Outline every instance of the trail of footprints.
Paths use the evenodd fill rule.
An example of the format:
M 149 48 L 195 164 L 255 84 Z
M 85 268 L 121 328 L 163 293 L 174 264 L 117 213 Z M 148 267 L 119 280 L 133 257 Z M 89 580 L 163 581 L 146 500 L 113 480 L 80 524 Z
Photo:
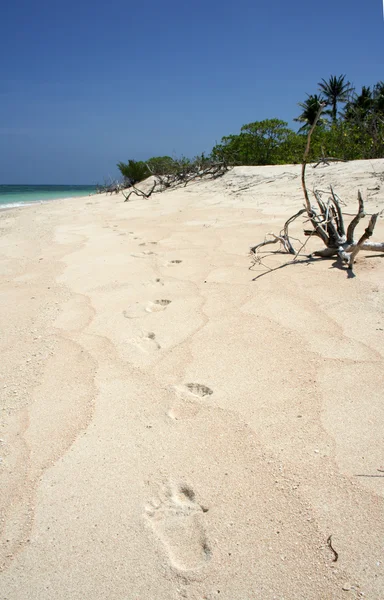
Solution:
M 148 503 L 145 509 L 147 519 L 156 535 L 162 542 L 173 567 L 182 571 L 193 571 L 202 568 L 211 558 L 211 552 L 207 539 L 204 526 L 203 518 L 208 509 L 197 502 L 192 488 L 188 485 L 171 483 L 161 490 L 158 498 Z M 185 400 L 181 405 L 171 408 L 168 412 L 168 416 L 174 420 L 183 419 L 196 415 L 200 409 L 199 402 Z M 149 332 L 132 341 L 144 351 L 161 349 L 154 332 Z M 214 393 L 212 389 L 202 384 L 195 383 L 187 383 L 182 389 L 187 394 L 201 399 Z M 151 313 L 163 311 L 171 304 L 171 300 L 162 298 L 146 303 L 145 312 Z M 123 314 L 125 318 L 137 318 L 141 316 L 125 310 Z M 131 256 L 142 258 L 155 253 L 144 251 Z M 166 266 L 182 264 L 182 260 L 177 259 L 169 261 Z M 147 246 L 147 242 L 141 242 L 139 246 Z M 154 282 L 164 285 L 159 278 Z M 148 243 L 154 245 L 157 241 Z
M 145 508 L 146 516 L 154 532 L 163 544 L 173 567 L 183 571 L 190 571 L 200 569 L 211 559 L 211 553 L 204 526 L 204 514 L 209 510 L 197 502 L 192 488 L 185 484 L 174 484 L 170 483 L 161 491 L 158 498 L 150 502 Z
M 161 349 L 161 346 L 156 339 L 155 333 L 150 332 L 130 341 L 144 352 L 155 351 Z M 153 313 L 160 312 L 166 309 L 172 302 L 170 299 L 161 298 L 153 301 L 148 301 L 143 310 L 148 313 Z M 130 319 L 140 318 L 142 315 L 142 308 L 139 306 L 132 306 L 131 310 L 124 310 L 122 313 L 125 318 Z M 157 255 L 151 251 L 142 251 L 142 252 L 130 254 L 133 256 L 139 258 L 144 258 L 150 255 Z M 155 279 L 143 284 L 144 286 L 153 285 L 159 285 L 164 286 L 164 284 L 160 278 Z M 150 245 L 157 245 L 157 242 L 141 242 L 138 246 L 143 247 Z M 176 264 L 180 264 L 182 261 L 178 259 L 168 262 L 167 265 Z M 129 234 L 133 234 L 135 232 L 129 232 Z M 135 237 L 132 239 L 141 239 L 136 237 Z

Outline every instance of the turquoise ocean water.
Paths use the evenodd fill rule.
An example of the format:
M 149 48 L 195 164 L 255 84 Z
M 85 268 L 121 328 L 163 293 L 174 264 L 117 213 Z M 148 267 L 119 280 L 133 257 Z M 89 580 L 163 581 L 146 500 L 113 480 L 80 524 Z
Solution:
M 10 208 L 58 199 L 82 196 L 87 196 L 96 192 L 96 186 L 86 185 L 0 185 L 0 210 Z

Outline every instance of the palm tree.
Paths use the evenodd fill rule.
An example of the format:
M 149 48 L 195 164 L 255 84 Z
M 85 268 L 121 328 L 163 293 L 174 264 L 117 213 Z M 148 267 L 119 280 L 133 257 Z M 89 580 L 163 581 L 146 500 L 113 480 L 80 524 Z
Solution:
M 373 92 L 373 106 L 375 114 L 382 117 L 384 116 L 384 82 L 381 81 L 374 85 Z
M 345 81 L 345 75 L 341 75 L 339 76 L 330 76 L 329 81 L 323 80 L 318 84 L 320 90 L 324 95 L 326 100 L 331 107 L 330 111 L 327 113 L 331 115 L 333 123 L 335 123 L 337 119 L 337 107 L 338 103 L 344 103 L 348 101 L 349 95 L 353 92 L 353 88 L 349 81 Z
M 360 94 L 353 97 L 347 104 L 345 110 L 344 116 L 347 121 L 364 121 L 371 113 L 374 103 L 371 87 L 363 86 Z
M 312 126 L 319 111 L 320 107 L 324 102 L 324 98 L 320 95 L 315 94 L 311 95 L 307 94 L 308 98 L 303 102 L 298 104 L 303 110 L 300 116 L 293 120 L 297 122 L 304 123 L 300 129 L 299 128 L 299 133 L 306 131 Z M 325 120 L 320 118 L 317 124 L 321 125 L 325 123 Z

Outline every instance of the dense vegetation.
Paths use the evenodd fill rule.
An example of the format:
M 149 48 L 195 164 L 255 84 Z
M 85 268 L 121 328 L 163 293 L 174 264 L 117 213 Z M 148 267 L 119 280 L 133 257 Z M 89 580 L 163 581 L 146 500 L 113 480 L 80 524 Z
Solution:
M 145 162 L 130 160 L 126 163 L 121 162 L 117 165 L 126 182 L 132 184 L 144 179 L 152 174 L 160 176 L 173 173 L 194 163 L 225 161 L 229 165 L 269 165 L 301 162 L 306 142 L 306 133 L 313 123 L 321 104 L 326 105 L 312 137 L 310 160 L 317 160 L 321 157 L 331 157 L 348 160 L 377 158 L 384 157 L 384 82 L 379 82 L 372 87 L 363 86 L 361 92 L 357 93 L 350 83 L 342 76 L 330 76 L 328 81 L 322 79 L 317 93 L 309 95 L 305 101 L 298 104 L 303 112 L 294 120 L 301 125 L 300 129 L 296 132 L 289 128 L 287 123 L 276 118 L 253 122 L 242 126 L 239 133 L 226 136 L 212 150 L 209 156 L 202 155 L 191 160 L 183 157 L 177 160 L 168 156 L 151 158 Z

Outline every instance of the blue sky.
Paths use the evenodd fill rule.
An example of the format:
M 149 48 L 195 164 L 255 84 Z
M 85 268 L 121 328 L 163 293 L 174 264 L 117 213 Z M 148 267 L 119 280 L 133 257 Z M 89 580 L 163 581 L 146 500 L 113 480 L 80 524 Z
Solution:
M 94 183 L 117 174 L 116 163 L 130 158 L 144 159 L 154 155 L 193 155 L 210 149 L 224 135 L 238 132 L 242 124 L 277 116 L 290 123 L 299 113 L 298 102 L 304 100 L 307 93 L 314 93 L 321 78 L 343 74 L 358 88 L 384 79 L 384 32 L 382 0 L 236 0 L 175 1 L 87 0 L 5 0 L 1 8 L 0 32 L 0 183 Z

